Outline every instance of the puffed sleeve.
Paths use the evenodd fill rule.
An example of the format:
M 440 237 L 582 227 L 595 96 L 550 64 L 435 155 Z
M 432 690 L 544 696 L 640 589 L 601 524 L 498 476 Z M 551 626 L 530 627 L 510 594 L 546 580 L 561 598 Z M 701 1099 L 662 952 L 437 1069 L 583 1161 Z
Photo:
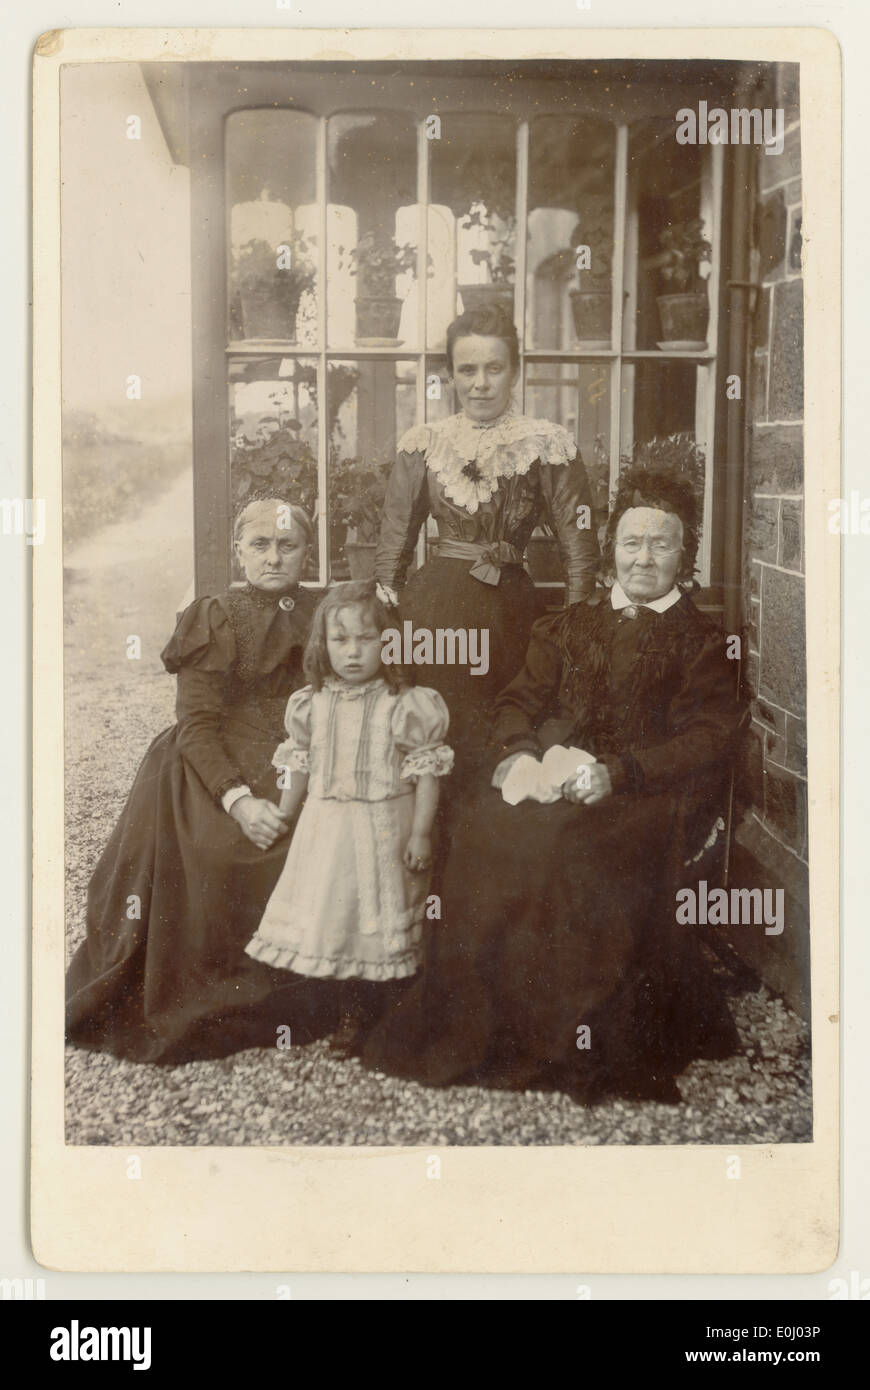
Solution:
M 399 451 L 387 485 L 375 564 L 376 579 L 388 589 L 395 590 L 403 585 L 420 529 L 426 519 L 429 509 L 426 458 L 422 447 L 410 452 Z
M 285 727 L 288 737 L 277 748 L 272 759 L 273 766 L 284 770 L 308 773 L 311 736 L 311 727 L 313 696 L 312 686 L 308 685 L 293 693 L 288 700 L 285 713 Z
M 179 616 L 175 631 L 161 654 L 165 669 L 171 674 L 177 674 L 183 666 L 193 666 L 202 671 L 229 672 L 236 658 L 235 640 L 226 611 L 218 599 L 211 597 L 203 597 L 193 601 Z
M 566 580 L 568 605 L 588 599 L 594 593 L 600 557 L 597 536 L 592 520 L 593 516 L 591 490 L 581 455 L 578 449 L 573 458 L 565 464 L 554 465 L 542 463 L 540 469 L 541 486 L 551 527 L 555 535 Z M 577 525 L 588 520 L 588 525 Z
M 245 777 L 224 743 L 220 732 L 228 681 L 236 657 L 235 642 L 226 612 L 218 599 L 206 597 L 194 601 L 180 616 L 174 633 L 161 655 L 166 671 L 177 675 L 176 711 L 179 751 L 217 802 L 231 788 L 245 784 Z
M 410 687 L 397 696 L 392 721 L 392 731 L 395 745 L 403 755 L 400 775 L 402 779 L 416 779 L 419 775 L 431 774 L 437 776 L 447 775 L 453 768 L 453 751 L 444 741 L 449 725 L 449 712 L 439 692 L 423 687 Z

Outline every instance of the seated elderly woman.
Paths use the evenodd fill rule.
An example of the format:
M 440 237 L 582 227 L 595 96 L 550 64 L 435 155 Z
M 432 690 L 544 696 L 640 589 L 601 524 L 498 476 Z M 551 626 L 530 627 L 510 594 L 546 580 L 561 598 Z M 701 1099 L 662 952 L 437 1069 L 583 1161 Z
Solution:
M 177 675 L 177 724 L 159 734 L 147 750 L 121 815 L 95 869 L 88 889 L 87 937 L 72 960 L 67 979 L 67 1035 L 71 1042 L 135 1061 L 171 1063 L 227 1053 L 277 1036 L 268 1005 L 274 1001 L 279 1021 L 289 1021 L 278 1002 L 286 978 L 244 954 L 286 858 L 288 826 L 277 808 L 280 792 L 270 758 L 282 736 L 286 698 L 305 682 L 301 664 L 316 601 L 299 584 L 313 531 L 305 511 L 272 494 L 247 501 L 234 523 L 235 550 L 246 577 L 245 585 L 195 600 L 182 614 L 161 659 L 168 672 Z M 295 1034 L 303 1031 L 304 1001 L 295 996 L 291 1012 Z
M 441 921 L 433 922 L 423 975 L 368 1038 L 362 1058 L 367 1065 L 434 1085 L 456 1083 L 563 1090 L 585 1104 L 610 1095 L 680 1101 L 675 1078 L 693 1058 L 727 1056 L 738 1041 L 727 1004 L 696 938 L 676 921 L 675 891 L 692 882 L 693 863 L 721 809 L 730 763 L 745 716 L 737 697 L 735 664 L 727 659 L 725 636 L 678 585 L 691 587 L 698 545 L 697 501 L 690 485 L 675 475 L 630 469 L 622 477 L 608 523 L 603 556 L 616 581 L 598 604 L 576 604 L 535 623 L 523 669 L 496 699 L 490 777 L 454 833 L 445 871 Z

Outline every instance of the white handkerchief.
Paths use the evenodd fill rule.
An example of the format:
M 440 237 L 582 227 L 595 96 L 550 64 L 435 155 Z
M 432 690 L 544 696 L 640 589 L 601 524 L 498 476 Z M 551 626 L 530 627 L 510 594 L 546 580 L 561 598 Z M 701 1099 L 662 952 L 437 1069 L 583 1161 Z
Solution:
M 561 799 L 561 787 L 566 780 L 576 774 L 580 765 L 595 763 L 595 758 L 584 750 L 555 744 L 545 754 L 540 762 L 528 754 L 521 755 L 511 767 L 502 786 L 503 800 L 510 805 L 515 805 L 525 799 L 531 799 L 543 804 L 551 804 Z

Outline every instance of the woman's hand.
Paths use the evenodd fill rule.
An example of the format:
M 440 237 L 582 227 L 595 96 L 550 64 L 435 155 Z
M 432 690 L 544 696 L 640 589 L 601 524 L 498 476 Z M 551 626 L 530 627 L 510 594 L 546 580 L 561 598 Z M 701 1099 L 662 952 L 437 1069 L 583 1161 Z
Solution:
M 271 801 L 251 795 L 238 798 L 232 805 L 229 813 L 239 824 L 246 837 L 262 850 L 268 850 L 280 836 L 286 833 L 289 827 L 287 821 Z
M 509 755 L 500 761 L 493 772 L 490 785 L 494 788 L 499 789 L 503 786 L 504 782 L 511 767 L 520 757 L 524 756 L 524 752 L 520 751 Z
M 612 794 L 612 787 L 609 771 L 604 763 L 583 764 L 576 775 L 566 780 L 562 785 L 561 791 L 564 798 L 574 803 L 590 805 L 603 800 Z
M 404 866 L 411 872 L 422 873 L 431 866 L 432 856 L 432 842 L 431 835 L 412 832 L 409 838 L 402 857 Z

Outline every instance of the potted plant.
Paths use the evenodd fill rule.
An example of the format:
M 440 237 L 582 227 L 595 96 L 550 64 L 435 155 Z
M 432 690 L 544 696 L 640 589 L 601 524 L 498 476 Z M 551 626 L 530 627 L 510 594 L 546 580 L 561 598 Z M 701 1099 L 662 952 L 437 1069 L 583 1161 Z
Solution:
M 611 347 L 611 265 L 612 219 L 609 201 L 591 198 L 584 205 L 569 244 L 574 255 L 577 272 L 577 287 L 571 291 L 570 296 L 576 338 L 579 345 L 587 349 Z M 581 254 L 580 248 L 588 248 L 588 259 Z
M 395 294 L 395 280 L 398 275 L 417 270 L 417 251 L 410 243 L 399 246 L 392 237 L 367 231 L 360 239 L 357 245 L 350 253 L 350 274 L 358 276 L 359 292 L 355 300 L 356 314 L 356 340 L 358 344 L 394 346 L 399 342 L 398 333 L 403 301 Z
M 301 436 L 301 424 L 294 419 L 280 425 L 277 417 L 268 417 L 262 421 L 258 438 L 252 441 L 237 432 L 232 439 L 232 487 L 234 507 L 242 504 L 249 494 L 273 487 L 277 494 L 302 507 L 312 519 L 316 516 L 318 494 L 316 457 L 308 444 Z M 316 581 L 318 574 L 316 543 L 309 553 L 308 565 L 302 578 Z
M 291 344 L 296 342 L 296 319 L 302 295 L 313 288 L 315 281 L 315 269 L 310 257 L 310 246 L 304 237 L 295 233 L 283 244 L 290 249 L 281 251 L 262 238 L 252 238 L 240 247 L 234 265 L 234 278 L 240 301 L 243 333 L 246 340 L 276 340 Z
M 674 293 L 659 295 L 657 299 L 664 338 L 657 346 L 666 350 L 699 350 L 706 347 L 709 307 L 706 283 L 700 273 L 700 264 L 711 261 L 712 247 L 703 234 L 703 223 L 701 219 L 671 224 L 660 235 L 662 253 L 658 260 L 663 280 L 676 288 Z
M 502 215 L 490 213 L 480 201 L 466 213 L 460 225 L 464 228 L 481 227 L 487 231 L 489 243 L 488 247 L 471 249 L 470 255 L 474 264 L 486 266 L 487 279 L 485 283 L 471 284 L 465 283 L 458 286 L 464 313 L 494 302 L 501 304 L 509 314 L 513 312 L 515 259 L 512 253 L 515 239 L 516 219 L 514 215 L 506 212 Z
M 631 453 L 622 454 L 620 460 L 621 469 L 634 465 L 639 465 L 653 472 L 664 471 L 673 471 L 685 478 L 691 485 L 699 498 L 703 496 L 706 467 L 706 455 L 697 443 L 693 432 L 683 431 L 662 437 L 655 437 L 648 441 L 634 445 Z
M 334 526 L 346 529 L 343 549 L 351 579 L 370 579 L 374 572 L 374 562 L 390 465 L 371 465 L 360 459 L 333 459 L 330 464 L 329 485 L 330 508 Z M 341 547 L 332 553 L 337 556 Z

